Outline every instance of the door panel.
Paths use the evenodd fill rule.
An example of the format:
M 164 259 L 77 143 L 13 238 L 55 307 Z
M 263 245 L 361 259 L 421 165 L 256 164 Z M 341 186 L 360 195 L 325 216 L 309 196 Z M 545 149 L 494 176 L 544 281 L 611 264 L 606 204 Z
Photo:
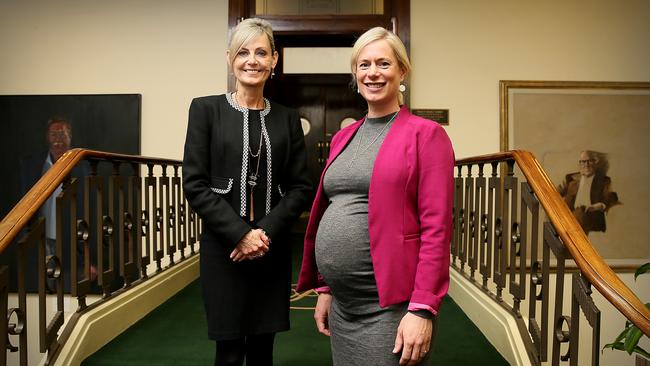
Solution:
M 334 75 L 294 75 L 277 78 L 267 85 L 266 95 L 272 100 L 298 110 L 300 116 L 310 121 L 311 127 L 305 138 L 310 175 L 315 187 L 318 183 L 329 152 L 329 144 L 333 135 L 340 130 L 340 122 L 347 117 L 358 119 L 365 115 L 366 103 L 349 85 L 350 76 L 346 74 L 336 74 Z

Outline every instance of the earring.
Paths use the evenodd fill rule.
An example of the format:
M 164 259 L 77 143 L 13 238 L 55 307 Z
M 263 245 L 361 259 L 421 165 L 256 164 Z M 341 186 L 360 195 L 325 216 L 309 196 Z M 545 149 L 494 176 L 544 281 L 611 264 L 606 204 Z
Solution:
M 399 87 L 399 91 L 401 92 L 405 92 L 406 90 L 406 86 L 404 84 L 400 84 Z
M 271 73 L 270 77 L 272 80 L 273 76 L 275 76 L 274 68 L 271 68 Z

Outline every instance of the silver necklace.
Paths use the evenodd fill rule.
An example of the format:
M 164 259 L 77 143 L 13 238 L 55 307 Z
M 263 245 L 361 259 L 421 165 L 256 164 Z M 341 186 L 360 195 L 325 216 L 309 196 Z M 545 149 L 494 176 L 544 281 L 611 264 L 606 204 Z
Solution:
M 390 124 L 394 121 L 399 111 L 395 112 L 388 122 L 386 122 L 384 126 L 375 137 L 371 141 L 371 142 L 360 151 L 359 150 L 362 140 L 363 134 L 359 130 L 359 139 L 354 153 L 352 158 L 348 164 L 347 169 L 349 170 L 357 159 L 358 155 L 363 153 L 370 148 L 386 130 Z M 368 118 L 367 115 L 365 120 L 360 128 L 364 128 L 366 121 Z
M 260 158 L 258 158 L 257 161 L 256 166 L 255 173 L 250 172 L 252 173 L 249 175 L 249 179 L 247 183 L 251 186 L 251 189 L 255 187 L 257 184 L 257 180 L 259 176 L 258 171 L 259 173 Z M 254 158 L 258 156 L 261 150 L 258 150 L 258 155 L 256 156 L 250 155 Z
M 242 125 L 243 129 L 242 133 L 243 135 L 241 171 L 240 180 L 240 207 L 239 212 L 242 217 L 246 217 L 249 206 L 251 209 L 250 216 L 252 222 L 254 217 L 253 210 L 254 205 L 249 205 L 247 197 L 248 189 L 245 188 L 248 186 L 249 164 L 250 160 L 249 155 L 249 132 L 248 128 L 249 122 L 249 110 L 241 106 L 237 101 L 235 92 L 225 94 L 228 104 L 234 109 L 242 113 L 243 121 Z M 272 176 L 272 150 L 270 141 L 265 124 L 265 117 L 271 112 L 271 106 L 269 100 L 263 97 L 264 105 L 264 109 L 260 111 L 261 128 L 263 137 L 263 145 L 266 146 L 265 157 L 267 167 L 266 182 L 266 188 L 265 211 L 267 215 L 271 210 Z M 253 198 L 252 193 L 250 197 L 252 204 Z
M 236 102 L 239 106 L 243 106 L 243 104 L 239 102 L 239 98 L 238 97 L 239 95 L 237 91 L 236 90 L 233 94 L 234 98 Z M 252 109 L 260 109 L 257 107 L 260 103 L 261 102 L 256 102 L 254 107 L 252 108 L 249 107 L 247 106 L 243 108 Z M 261 104 L 264 104 L 264 100 L 263 98 Z
M 250 173 L 248 183 L 251 187 L 251 191 L 257 184 L 257 180 L 259 176 L 258 171 L 259 173 L 259 167 L 261 158 L 260 156 L 262 148 L 263 140 L 263 135 L 261 125 L 260 128 L 260 136 L 258 148 L 257 153 L 253 153 L 249 143 L 248 147 L 248 151 L 252 159 L 257 158 L 255 173 Z M 250 124 L 248 127 L 250 128 Z
M 263 139 L 262 138 L 263 136 L 261 128 L 260 129 L 260 134 L 259 147 L 256 153 L 253 153 L 251 148 L 249 144 L 248 149 L 248 150 L 251 157 L 255 158 L 259 157 L 259 156 L 261 152 Z M 259 163 L 259 160 L 258 161 Z
M 257 180 L 259 177 L 259 169 L 261 158 L 261 151 L 263 142 L 262 137 L 262 126 L 260 126 L 260 138 L 259 147 L 256 153 L 254 155 L 251 148 L 249 144 L 248 149 L 251 159 L 257 158 L 256 166 L 254 174 L 251 170 L 247 183 L 250 187 L 250 208 L 249 217 L 250 221 L 253 221 L 255 217 L 254 210 L 254 190 L 257 184 Z

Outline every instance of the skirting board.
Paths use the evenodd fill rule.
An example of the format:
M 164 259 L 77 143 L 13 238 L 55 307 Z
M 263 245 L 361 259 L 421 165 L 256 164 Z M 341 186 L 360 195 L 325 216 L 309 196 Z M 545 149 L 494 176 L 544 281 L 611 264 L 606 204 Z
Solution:
M 91 355 L 175 294 L 199 277 L 199 253 L 155 276 L 142 284 L 132 291 L 127 292 L 81 315 L 76 326 L 61 351 L 55 363 L 56 366 L 79 365 L 86 358 Z
M 517 324 L 510 314 L 474 285 L 468 281 L 454 269 L 450 269 L 450 283 L 449 294 L 474 324 L 478 327 L 488 340 L 511 365 L 526 366 L 532 365 L 529 359 L 523 342 L 519 334 Z

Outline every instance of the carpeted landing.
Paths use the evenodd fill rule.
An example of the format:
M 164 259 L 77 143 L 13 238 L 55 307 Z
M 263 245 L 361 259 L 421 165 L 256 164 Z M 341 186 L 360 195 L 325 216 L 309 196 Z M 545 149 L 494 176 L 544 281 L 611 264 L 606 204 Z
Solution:
M 83 362 L 83 366 L 125 366 L 168 365 L 173 366 L 212 365 L 215 345 L 207 339 L 207 331 L 198 279 L 195 281 Z M 441 309 L 438 332 L 433 350 L 434 358 L 433 365 L 479 365 L 484 366 L 508 364 L 467 317 L 453 300 L 447 296 Z M 314 295 L 294 296 L 291 313 L 291 331 L 278 334 L 275 344 L 274 361 L 275 366 L 310 366 L 331 365 L 331 361 L 328 338 L 318 333 L 313 322 L 313 308 L 316 299 Z

